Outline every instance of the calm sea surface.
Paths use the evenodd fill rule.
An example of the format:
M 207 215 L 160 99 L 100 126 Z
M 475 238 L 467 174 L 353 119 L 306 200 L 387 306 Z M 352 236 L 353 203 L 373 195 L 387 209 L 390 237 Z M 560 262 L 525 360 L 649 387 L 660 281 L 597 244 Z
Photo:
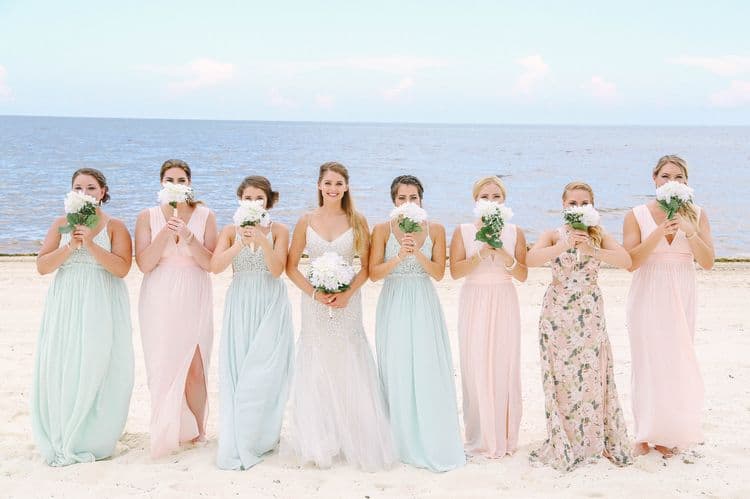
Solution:
M 316 205 L 317 166 L 326 161 L 337 160 L 348 166 L 355 203 L 372 223 L 385 219 L 390 209 L 389 184 L 394 176 L 406 173 L 417 175 L 425 185 L 425 206 L 431 218 L 443 222 L 451 232 L 457 224 L 471 219 L 471 185 L 480 175 L 501 174 L 508 189 L 508 204 L 516 212 L 513 221 L 526 230 L 528 240 L 534 240 L 542 230 L 560 225 L 560 192 L 566 182 L 579 178 L 592 184 L 605 227 L 620 238 L 623 216 L 629 208 L 650 199 L 654 191 L 650 171 L 662 154 L 679 154 L 688 161 L 696 199 L 709 213 L 718 256 L 750 256 L 750 197 L 745 191 L 750 185 L 750 127 L 619 127 L 357 124 L 14 117 L 0 117 L 0 253 L 36 252 L 52 219 L 62 213 L 64 195 L 70 188 L 70 174 L 79 167 L 90 166 L 102 170 L 108 178 L 112 200 L 106 208 L 132 229 L 139 210 L 155 204 L 160 163 L 169 158 L 185 159 L 193 169 L 193 184 L 200 199 L 216 212 L 220 225 L 229 224 L 236 205 L 235 190 L 242 177 L 252 174 L 266 175 L 282 196 L 271 216 L 292 225 L 304 211 Z

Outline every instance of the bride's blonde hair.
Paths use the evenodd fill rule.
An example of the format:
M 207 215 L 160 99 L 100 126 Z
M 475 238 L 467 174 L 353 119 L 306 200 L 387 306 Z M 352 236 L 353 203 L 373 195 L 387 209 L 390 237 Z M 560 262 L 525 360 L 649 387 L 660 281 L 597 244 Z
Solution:
M 594 192 L 590 185 L 586 183 L 578 181 L 574 181 L 565 186 L 562 196 L 562 200 L 565 201 L 568 192 L 574 190 L 582 190 L 587 192 L 590 196 L 592 205 L 594 205 Z M 603 232 L 601 226 L 588 226 L 588 234 L 591 239 L 593 245 L 600 249 L 603 237 Z
M 358 255 L 362 255 L 368 248 L 369 244 L 369 234 L 366 228 L 364 217 L 355 209 L 353 200 L 349 189 L 342 195 L 341 206 L 345 213 L 350 226 L 353 230 L 354 236 L 354 245 L 355 251 Z M 318 184 L 322 181 L 324 174 L 328 171 L 335 172 L 343 177 L 347 186 L 349 185 L 349 176 L 348 171 L 343 164 L 336 162 L 326 162 L 320 166 Z M 323 206 L 323 193 L 318 189 L 318 205 Z
M 659 159 L 652 173 L 652 177 L 655 179 L 658 175 L 661 169 L 666 165 L 671 163 L 681 169 L 687 184 L 688 176 L 688 167 L 686 161 L 677 155 L 665 155 Z M 676 211 L 681 215 L 695 225 L 698 226 L 698 216 L 696 208 L 692 201 L 685 203 Z

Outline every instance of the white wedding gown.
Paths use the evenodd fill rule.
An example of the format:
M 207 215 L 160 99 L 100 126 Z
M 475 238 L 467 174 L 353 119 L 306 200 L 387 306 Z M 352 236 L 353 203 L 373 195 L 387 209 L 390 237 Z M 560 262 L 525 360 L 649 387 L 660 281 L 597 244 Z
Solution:
M 301 312 L 302 325 L 297 347 L 297 354 L 293 382 L 287 448 L 282 453 L 292 453 L 301 464 L 314 464 L 321 468 L 327 468 L 337 461 L 347 462 L 364 470 L 373 471 L 389 467 L 396 459 L 384 400 L 380 390 L 375 362 L 363 328 L 361 296 L 357 290 L 345 309 L 334 309 L 331 319 L 328 307 L 312 300 L 308 295 L 302 295 Z M 311 260 L 329 251 L 337 252 L 351 264 L 354 257 L 353 233 L 350 229 L 331 242 L 325 240 L 308 226 L 307 231 L 307 253 Z

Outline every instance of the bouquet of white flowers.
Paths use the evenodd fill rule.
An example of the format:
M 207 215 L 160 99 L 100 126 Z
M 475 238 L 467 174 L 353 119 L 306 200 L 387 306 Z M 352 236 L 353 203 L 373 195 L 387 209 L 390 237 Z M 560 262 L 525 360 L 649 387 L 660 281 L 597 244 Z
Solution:
M 347 290 L 350 286 L 355 274 L 354 268 L 340 255 L 335 252 L 327 252 L 311 261 L 307 274 L 307 278 L 316 290 L 328 294 L 341 292 Z M 331 307 L 329 307 L 329 317 L 332 318 L 333 316 Z
M 503 244 L 501 238 L 501 234 L 506 222 L 512 218 L 513 214 L 512 210 L 505 205 L 483 199 L 481 199 L 476 202 L 474 209 L 474 215 L 481 219 L 483 225 L 475 235 L 475 240 L 486 243 L 493 248 L 502 248 Z
M 98 203 L 95 198 L 77 191 L 71 191 L 66 195 L 64 203 L 67 221 L 67 225 L 58 228 L 60 233 L 68 233 L 74 230 L 76 225 L 84 225 L 90 228 L 96 227 L 99 219 L 96 213 L 96 207 Z
M 571 207 L 563 210 L 563 219 L 565 223 L 574 229 L 587 231 L 589 227 L 595 226 L 599 225 L 600 220 L 600 216 L 596 209 L 590 204 Z M 580 252 L 576 248 L 576 258 L 579 263 L 580 261 Z
M 173 216 L 177 217 L 177 204 L 194 199 L 194 193 L 192 188 L 186 185 L 169 182 L 164 182 L 162 185 L 162 189 L 158 194 L 158 199 L 160 204 L 168 204 L 173 207 Z
M 265 204 L 263 200 L 239 200 L 239 206 L 233 215 L 233 220 L 236 226 L 241 228 L 249 226 L 254 226 L 258 225 L 262 227 L 269 227 L 271 220 L 268 212 L 265 208 Z M 254 252 L 254 246 L 252 243 L 251 248 Z
M 656 198 L 658 203 L 662 210 L 666 212 L 668 219 L 672 219 L 681 206 L 692 201 L 694 190 L 685 184 L 675 181 L 669 181 L 656 189 Z
M 407 202 L 393 209 L 390 214 L 390 219 L 398 219 L 398 225 L 401 231 L 406 234 L 419 232 L 422 230 L 421 223 L 427 219 L 427 212 L 415 203 Z

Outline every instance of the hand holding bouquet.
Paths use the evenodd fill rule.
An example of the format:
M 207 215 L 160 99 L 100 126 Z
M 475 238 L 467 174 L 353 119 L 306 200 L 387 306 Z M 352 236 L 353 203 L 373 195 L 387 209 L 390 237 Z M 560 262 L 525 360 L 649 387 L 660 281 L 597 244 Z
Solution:
M 67 225 L 58 228 L 60 233 L 68 233 L 74 230 L 76 225 L 83 225 L 89 228 L 95 227 L 98 223 L 99 219 L 96 213 L 97 199 L 77 191 L 71 191 L 66 195 L 64 203 L 67 221 Z
M 307 278 L 316 290 L 328 294 L 333 294 L 348 290 L 355 275 L 355 270 L 342 256 L 335 252 L 327 252 L 311 261 L 307 274 Z M 329 305 L 329 318 L 333 317 L 332 310 Z
M 397 219 L 399 229 L 405 234 L 410 234 L 422 231 L 421 224 L 427 219 L 427 215 L 426 211 L 416 204 L 408 202 L 393 209 L 390 214 L 390 219 Z
M 257 224 L 262 227 L 268 227 L 271 222 L 269 214 L 265 207 L 264 201 L 260 200 L 251 201 L 249 200 L 241 200 L 237 209 L 233 217 L 234 224 L 238 227 L 242 228 L 250 226 L 254 228 Z M 251 251 L 255 249 L 253 244 L 251 244 Z
M 692 201 L 694 190 L 685 184 L 675 181 L 669 181 L 656 189 L 656 199 L 661 209 L 667 214 L 667 218 L 671 220 L 680 207 Z
M 161 205 L 168 204 L 173 207 L 173 217 L 178 217 L 177 204 L 186 202 L 194 199 L 193 189 L 186 185 L 169 182 L 162 183 L 162 189 L 158 194 L 158 200 Z
M 506 222 L 512 218 L 513 214 L 512 210 L 503 204 L 498 203 L 482 199 L 477 201 L 474 210 L 474 215 L 481 220 L 483 225 L 475 235 L 475 240 L 486 243 L 493 248 L 502 248 L 503 244 L 501 238 L 502 231 Z
M 593 206 L 594 205 L 586 204 L 588 205 L 576 206 L 568 208 L 563 211 L 563 217 L 564 223 L 577 230 L 588 231 L 589 227 L 591 227 L 599 225 L 600 219 L 600 215 Z M 576 258 L 580 263 L 580 252 L 576 248 Z

